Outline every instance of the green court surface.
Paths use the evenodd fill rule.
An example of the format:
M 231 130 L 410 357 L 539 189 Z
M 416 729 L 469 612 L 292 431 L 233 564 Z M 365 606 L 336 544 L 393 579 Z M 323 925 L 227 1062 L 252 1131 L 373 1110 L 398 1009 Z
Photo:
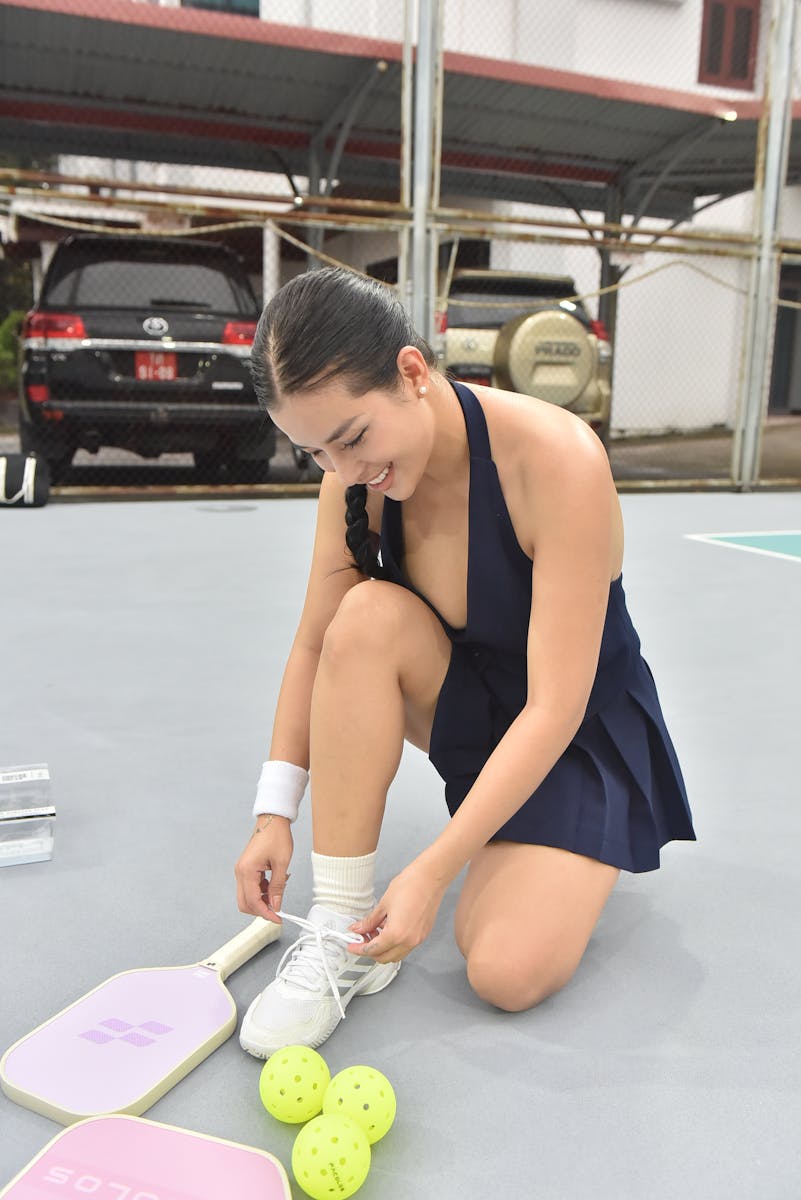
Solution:
M 801 560 L 801 531 L 773 531 L 765 532 L 722 534 L 695 534 L 687 536 L 694 540 L 715 543 L 757 553 L 783 558 Z

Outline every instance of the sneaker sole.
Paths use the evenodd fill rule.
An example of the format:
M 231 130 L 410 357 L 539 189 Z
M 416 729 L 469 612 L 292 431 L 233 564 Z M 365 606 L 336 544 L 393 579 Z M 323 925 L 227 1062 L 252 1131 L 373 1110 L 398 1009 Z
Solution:
M 334 1018 L 330 1025 L 312 1039 L 303 1041 L 292 1039 L 288 1041 L 267 1049 L 252 1042 L 240 1031 L 240 1044 L 245 1051 L 258 1059 L 265 1060 L 288 1044 L 302 1044 L 314 1049 L 325 1043 L 343 1019 L 335 1010 Z M 381 965 L 395 968 L 370 986 L 360 990 L 354 990 L 348 1001 L 359 995 L 373 995 L 385 989 L 396 977 L 401 967 L 401 962 Z M 259 1001 L 257 996 L 252 1005 Z
M 240 1033 L 240 1045 L 252 1056 L 261 1060 L 266 1060 L 274 1053 L 284 1048 L 284 1045 L 302 1045 L 315 1049 L 327 1041 L 341 1021 L 340 1015 L 336 1012 L 336 1017 L 328 1028 L 314 1038 L 304 1040 L 296 1038 L 271 1048 L 266 1049 L 242 1038 Z

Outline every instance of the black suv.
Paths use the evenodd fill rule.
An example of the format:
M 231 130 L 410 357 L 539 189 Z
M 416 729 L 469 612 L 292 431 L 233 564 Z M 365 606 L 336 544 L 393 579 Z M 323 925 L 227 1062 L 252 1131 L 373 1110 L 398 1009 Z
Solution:
M 222 469 L 242 479 L 265 478 L 276 444 L 275 426 L 258 407 L 249 368 L 250 351 L 258 316 L 258 305 L 240 260 L 222 244 L 175 238 L 76 235 L 59 244 L 45 276 L 39 300 L 24 322 L 21 335 L 20 432 L 22 450 L 46 459 L 55 479 L 64 473 L 78 447 L 95 452 L 103 445 L 125 448 L 150 459 L 164 452 L 192 452 L 199 472 L 215 474 Z

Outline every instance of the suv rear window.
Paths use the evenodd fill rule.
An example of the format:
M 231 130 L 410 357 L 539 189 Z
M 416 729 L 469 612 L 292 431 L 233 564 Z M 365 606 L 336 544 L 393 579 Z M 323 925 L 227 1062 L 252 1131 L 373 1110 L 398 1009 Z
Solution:
M 48 279 L 44 303 L 51 307 L 82 308 L 183 308 L 200 311 L 252 316 L 254 308 L 253 298 L 246 286 L 233 277 L 228 262 L 222 267 L 196 261 L 179 262 L 154 259 L 146 261 L 120 254 L 94 261 L 78 258 L 57 268 L 57 276 Z
M 483 279 L 455 277 L 452 283 L 448 300 L 448 328 L 500 328 L 509 321 L 543 307 L 549 308 L 558 307 L 575 293 L 575 287 L 567 282 L 562 286 L 556 281 L 542 280 L 540 288 L 535 280 L 510 277 L 499 277 Z M 589 319 L 580 302 L 568 302 L 563 307 L 587 324 Z

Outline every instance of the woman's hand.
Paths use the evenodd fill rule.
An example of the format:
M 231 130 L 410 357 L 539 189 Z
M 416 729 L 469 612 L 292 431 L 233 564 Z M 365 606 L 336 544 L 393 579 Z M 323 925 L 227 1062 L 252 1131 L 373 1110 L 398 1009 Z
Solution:
M 349 927 L 349 931 L 360 934 L 367 940 L 364 944 L 354 944 L 350 949 L 362 956 L 370 957 L 381 963 L 399 962 L 426 939 L 433 927 L 446 888 L 418 858 L 394 878 L 379 902 L 368 916 Z
M 235 866 L 237 885 L 237 900 L 240 911 L 265 918 L 280 924 L 280 919 L 275 915 L 281 907 L 283 894 L 289 877 L 288 870 L 293 851 L 293 843 L 290 821 L 282 816 L 262 815 L 257 818 L 255 831 Z

